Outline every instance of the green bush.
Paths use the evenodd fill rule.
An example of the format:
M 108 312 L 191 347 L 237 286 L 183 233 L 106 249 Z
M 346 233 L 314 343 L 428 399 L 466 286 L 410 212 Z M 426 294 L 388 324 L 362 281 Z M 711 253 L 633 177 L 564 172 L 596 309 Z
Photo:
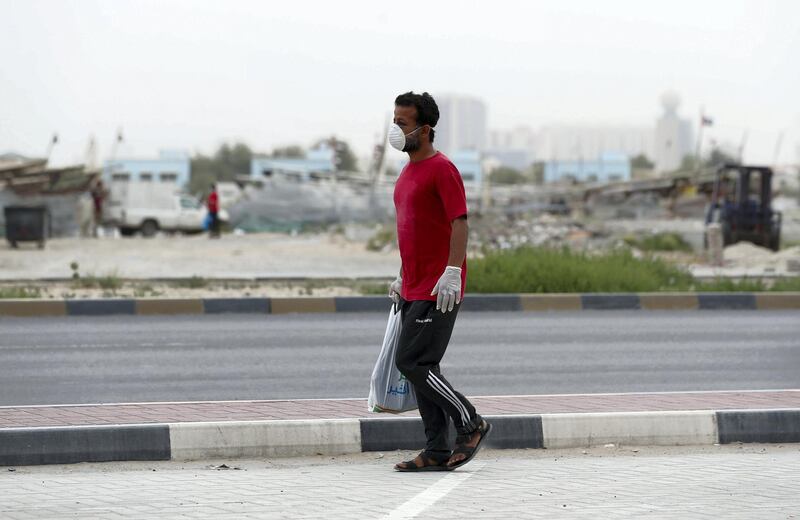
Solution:
M 666 233 L 658 233 L 639 238 L 632 236 L 627 236 L 623 239 L 625 243 L 642 251 L 674 251 L 693 252 L 692 246 L 684 240 L 680 234 L 672 232 Z
M 525 246 L 516 249 L 487 252 L 483 258 L 470 261 L 467 287 L 470 292 L 485 293 L 582 293 L 605 292 L 644 292 L 688 290 L 692 283 L 692 277 L 687 273 L 661 260 L 647 257 L 638 260 L 628 250 L 619 250 L 593 256 L 564 249 L 536 248 Z

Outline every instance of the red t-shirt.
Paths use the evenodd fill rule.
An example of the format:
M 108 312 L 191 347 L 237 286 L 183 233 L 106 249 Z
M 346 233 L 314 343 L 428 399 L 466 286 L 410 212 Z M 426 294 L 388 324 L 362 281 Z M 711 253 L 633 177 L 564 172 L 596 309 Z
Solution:
M 217 213 L 219 208 L 218 207 L 218 196 L 216 192 L 211 192 L 208 196 L 207 203 L 208 211 L 211 213 Z
M 467 214 L 466 196 L 461 175 L 451 161 L 440 151 L 433 156 L 418 162 L 411 162 L 405 166 L 396 183 L 394 193 L 399 248 L 402 261 L 402 284 L 401 297 L 406 301 L 423 300 L 437 300 L 430 294 L 446 267 L 450 252 L 451 222 L 457 218 Z M 462 298 L 466 281 L 466 257 L 462 267 Z

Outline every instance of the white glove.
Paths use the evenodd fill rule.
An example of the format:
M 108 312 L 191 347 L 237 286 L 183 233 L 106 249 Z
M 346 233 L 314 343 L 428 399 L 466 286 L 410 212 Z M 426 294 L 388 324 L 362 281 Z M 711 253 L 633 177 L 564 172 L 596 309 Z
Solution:
M 437 310 L 441 309 L 442 313 L 448 312 L 453 310 L 455 304 L 460 303 L 461 293 L 461 268 L 452 266 L 447 266 L 430 295 L 437 295 Z
M 388 296 L 393 300 L 395 304 L 399 304 L 401 291 L 402 287 L 402 279 L 399 275 L 389 286 L 389 291 Z

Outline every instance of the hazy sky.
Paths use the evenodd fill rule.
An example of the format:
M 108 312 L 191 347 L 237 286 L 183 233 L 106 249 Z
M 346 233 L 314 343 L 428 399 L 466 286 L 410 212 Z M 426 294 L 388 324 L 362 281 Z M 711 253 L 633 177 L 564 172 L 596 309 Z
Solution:
M 409 90 L 476 95 L 488 103 L 490 128 L 560 124 L 613 124 L 651 126 L 660 112 L 658 97 L 669 87 L 683 96 L 682 114 L 695 120 L 701 104 L 716 121 L 709 134 L 717 140 L 738 143 L 744 130 L 750 129 L 745 159 L 770 163 L 780 131 L 785 132 L 780 160 L 794 160 L 800 138 L 800 1 L 778 1 L 500 1 L 322 1 L 314 2 L 121 0 L 89 1 L 0 0 L 0 149 L 41 156 L 53 131 L 61 137 L 52 159 L 58 163 L 82 161 L 89 134 L 96 135 L 102 159 L 108 155 L 117 126 L 124 128 L 126 155 L 153 155 L 161 147 L 210 152 L 223 140 L 242 139 L 259 152 L 295 142 L 307 145 L 317 137 L 334 134 L 349 141 L 358 152 L 366 153 L 380 135 L 396 94 Z

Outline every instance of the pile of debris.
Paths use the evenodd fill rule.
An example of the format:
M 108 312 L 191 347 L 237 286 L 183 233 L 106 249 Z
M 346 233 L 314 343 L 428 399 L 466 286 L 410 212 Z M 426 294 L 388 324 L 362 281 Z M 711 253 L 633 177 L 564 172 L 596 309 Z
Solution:
M 800 246 L 791 247 L 778 252 L 746 242 L 740 242 L 723 249 L 724 267 L 742 268 L 752 270 L 760 270 L 766 273 L 787 274 L 800 274 Z
M 485 249 L 510 249 L 522 246 L 565 247 L 582 250 L 591 250 L 607 248 L 610 244 L 612 238 L 600 228 L 591 228 L 577 221 L 567 217 L 559 217 L 548 214 L 536 215 L 518 215 L 514 216 L 495 214 L 484 214 L 470 219 L 470 249 L 477 251 Z

